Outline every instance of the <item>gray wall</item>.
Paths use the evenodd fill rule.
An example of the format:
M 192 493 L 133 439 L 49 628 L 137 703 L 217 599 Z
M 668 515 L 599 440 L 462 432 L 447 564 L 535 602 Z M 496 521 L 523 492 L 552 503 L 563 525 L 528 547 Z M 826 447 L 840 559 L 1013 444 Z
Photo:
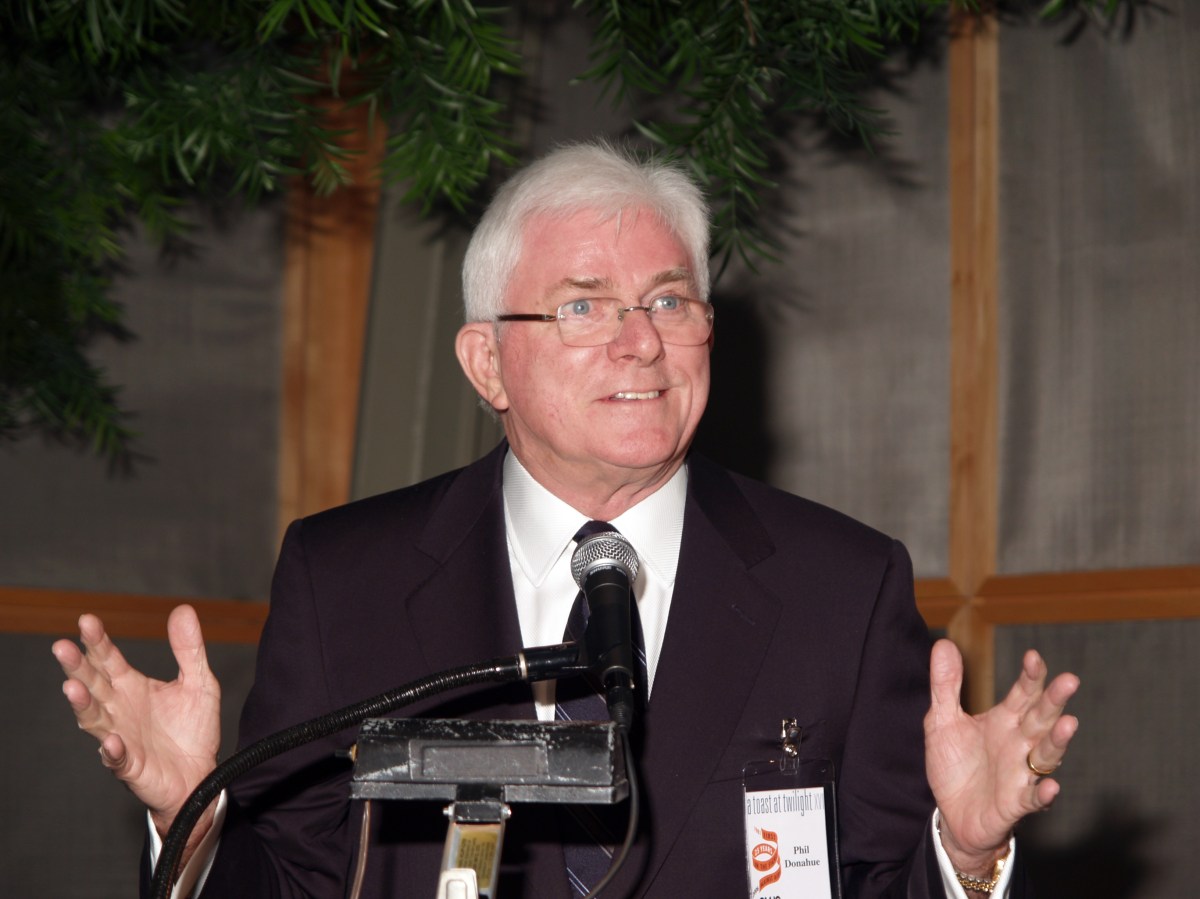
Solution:
M 1200 72 L 1195 47 L 1200 34 L 1200 4 L 1172 3 L 1169 12 L 1143 12 L 1129 34 L 1086 30 L 1065 47 L 1043 28 L 1011 28 L 1002 32 L 1000 118 L 1000 300 L 1002 337 L 1001 450 L 999 567 L 1007 573 L 1189 564 L 1200 562 L 1200 252 Z
M 276 479 L 280 393 L 282 219 L 278 203 L 250 213 L 217 219 L 195 210 L 198 226 L 188 253 L 164 256 L 140 240 L 129 241 L 129 267 L 115 287 L 135 339 L 129 344 L 97 343 L 95 358 L 123 388 L 122 401 L 132 411 L 138 456 L 128 470 L 113 470 L 85 452 L 34 440 L 0 449 L 0 584 L 170 596 L 265 600 L 276 547 Z M 78 731 L 61 692 L 62 676 L 49 650 L 54 637 L 0 634 L 0 721 L 4 722 L 6 758 L 0 769 L 0 896 L 110 897 L 135 895 L 138 857 L 145 837 L 145 813 L 100 765 L 94 740 Z M 252 679 L 254 647 L 214 644 L 208 651 L 224 692 L 224 744 L 232 745 L 238 712 Z M 166 641 L 121 641 L 131 662 L 157 677 L 175 677 Z
M 1002 31 L 1000 107 L 1001 437 L 999 568 L 1004 574 L 1200 564 L 1200 256 L 1200 65 L 1194 50 L 1200 31 L 1200 6 L 1173 2 L 1167 10 L 1140 14 L 1130 32 L 1085 29 L 1067 44 L 1052 41 L 1064 30 L 1015 27 Z M 1199 731 L 1193 711 L 1200 693 L 1200 670 L 1193 660 L 1200 622 L 1192 620 L 1003 627 L 997 630 L 997 684 L 1012 682 L 1026 646 L 1041 648 L 1055 671 L 1074 670 L 1083 676 L 1083 689 L 1073 705 L 1083 724 L 1060 776 L 1064 791 L 1052 812 L 1028 821 L 1023 833 L 1044 896 L 1121 899 L 1195 896 L 1200 867 L 1197 807 L 1200 785 L 1192 767 Z
M 1052 661 L 1055 671 L 1071 670 L 1083 673 L 1085 687 L 1071 704 L 1082 723 L 1063 768 L 1056 775 L 1064 790 L 1050 812 L 1026 820 L 1020 833 L 1021 845 L 1028 851 L 1041 897 L 1120 899 L 1181 899 L 1196 896 L 1197 848 L 1200 843 L 1200 779 L 1193 773 L 1200 728 L 1193 710 L 1200 692 L 1200 669 L 1195 662 L 1195 648 L 1200 638 L 1200 620 L 1003 627 L 997 631 L 997 682 L 1011 682 L 1016 676 L 1025 647 L 1036 646 Z

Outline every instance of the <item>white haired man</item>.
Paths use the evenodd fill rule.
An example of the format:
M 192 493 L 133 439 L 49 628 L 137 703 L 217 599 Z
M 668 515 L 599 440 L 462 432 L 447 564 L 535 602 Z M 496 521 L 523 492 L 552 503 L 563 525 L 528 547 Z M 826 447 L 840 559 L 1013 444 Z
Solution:
M 434 671 L 560 640 L 576 590 L 567 564 L 583 521 L 608 521 L 630 540 L 643 562 L 634 585 L 646 653 L 646 710 L 637 734 L 644 791 L 642 825 L 629 860 L 606 895 L 675 897 L 748 895 L 742 776 L 744 765 L 777 747 L 781 718 L 797 719 L 807 754 L 832 761 L 836 784 L 842 888 L 846 897 L 1023 894 L 1024 878 L 1010 841 L 1017 820 L 1052 803 L 1059 785 L 1042 775 L 1058 766 L 1078 723 L 1062 710 L 1079 683 L 1069 674 L 1045 684 L 1046 666 L 1033 652 L 1005 701 L 981 716 L 968 717 L 958 704 L 962 659 L 945 640 L 931 648 L 913 599 L 911 565 L 901 544 L 830 510 L 728 472 L 689 450 L 707 399 L 714 314 L 709 299 L 707 212 L 696 185 L 668 163 L 640 161 L 600 143 L 561 148 L 513 177 L 497 194 L 472 239 L 463 268 L 467 319 L 455 347 L 466 377 L 504 425 L 506 442 L 474 465 L 405 489 L 335 509 L 292 524 L 280 554 L 254 687 L 242 717 L 241 743 Z M 195 834 L 180 893 L 202 885 L 204 896 L 342 897 L 358 836 L 345 767 L 332 759 L 352 733 L 280 757 L 252 772 L 206 814 Z M 155 831 L 163 835 L 192 788 L 216 764 L 218 696 L 193 611 L 181 606 L 168 623 L 181 677 L 171 684 L 152 683 L 128 667 L 92 615 L 80 620 L 85 654 L 67 640 L 53 647 L 68 679 L 63 689 L 82 727 L 100 739 L 102 760 L 148 805 Z M 362 896 L 433 896 L 445 827 L 439 804 L 392 803 L 376 828 Z M 509 825 L 500 896 L 564 896 L 589 886 L 568 880 L 556 810 L 522 808 Z M 553 687 L 517 685 L 422 704 L 413 714 L 486 718 L 553 717 Z

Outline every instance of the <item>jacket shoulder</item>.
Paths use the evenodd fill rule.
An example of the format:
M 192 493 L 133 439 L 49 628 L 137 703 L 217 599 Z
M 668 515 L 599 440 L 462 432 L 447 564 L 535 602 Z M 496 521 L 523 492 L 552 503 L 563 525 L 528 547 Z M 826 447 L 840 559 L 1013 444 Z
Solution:
M 739 518 L 740 529 L 760 528 L 762 535 L 779 549 L 802 546 L 808 556 L 815 550 L 836 550 L 838 555 L 853 551 L 873 556 L 891 554 L 897 541 L 892 537 L 836 509 L 729 470 L 701 456 L 692 456 L 689 463 L 697 498 L 702 505 L 714 510 L 713 515 Z M 739 514 L 738 507 L 740 503 L 746 504 Z
M 433 526 L 460 532 L 479 515 L 488 502 L 500 489 L 500 448 L 470 465 L 441 474 L 415 484 L 356 500 L 297 520 L 289 528 L 289 536 L 302 536 L 308 548 L 355 547 L 361 552 L 382 544 L 394 547 L 418 542 Z M 451 534 L 438 532 L 439 539 L 451 539 Z

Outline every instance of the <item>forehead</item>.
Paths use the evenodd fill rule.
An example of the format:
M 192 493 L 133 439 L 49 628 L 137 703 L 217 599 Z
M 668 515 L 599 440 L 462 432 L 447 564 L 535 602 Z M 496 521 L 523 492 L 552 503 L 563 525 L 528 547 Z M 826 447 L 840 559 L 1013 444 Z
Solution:
M 511 282 L 525 294 L 533 287 L 543 294 L 564 290 L 583 288 L 623 290 L 648 289 L 660 283 L 693 282 L 690 261 L 681 241 L 651 210 L 635 207 L 612 215 L 590 208 L 566 215 L 537 215 L 527 221 L 522 232 L 521 249 Z

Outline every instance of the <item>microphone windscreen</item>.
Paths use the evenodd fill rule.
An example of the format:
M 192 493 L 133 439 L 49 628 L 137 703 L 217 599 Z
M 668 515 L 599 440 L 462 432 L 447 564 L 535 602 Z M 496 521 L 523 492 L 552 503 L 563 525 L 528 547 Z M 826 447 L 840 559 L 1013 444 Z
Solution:
M 572 556 L 571 565 L 573 577 L 578 586 L 583 587 L 587 573 L 601 567 L 618 567 L 624 569 L 631 584 L 636 577 L 640 564 L 638 557 L 631 543 L 617 531 L 591 534 L 579 542 Z

